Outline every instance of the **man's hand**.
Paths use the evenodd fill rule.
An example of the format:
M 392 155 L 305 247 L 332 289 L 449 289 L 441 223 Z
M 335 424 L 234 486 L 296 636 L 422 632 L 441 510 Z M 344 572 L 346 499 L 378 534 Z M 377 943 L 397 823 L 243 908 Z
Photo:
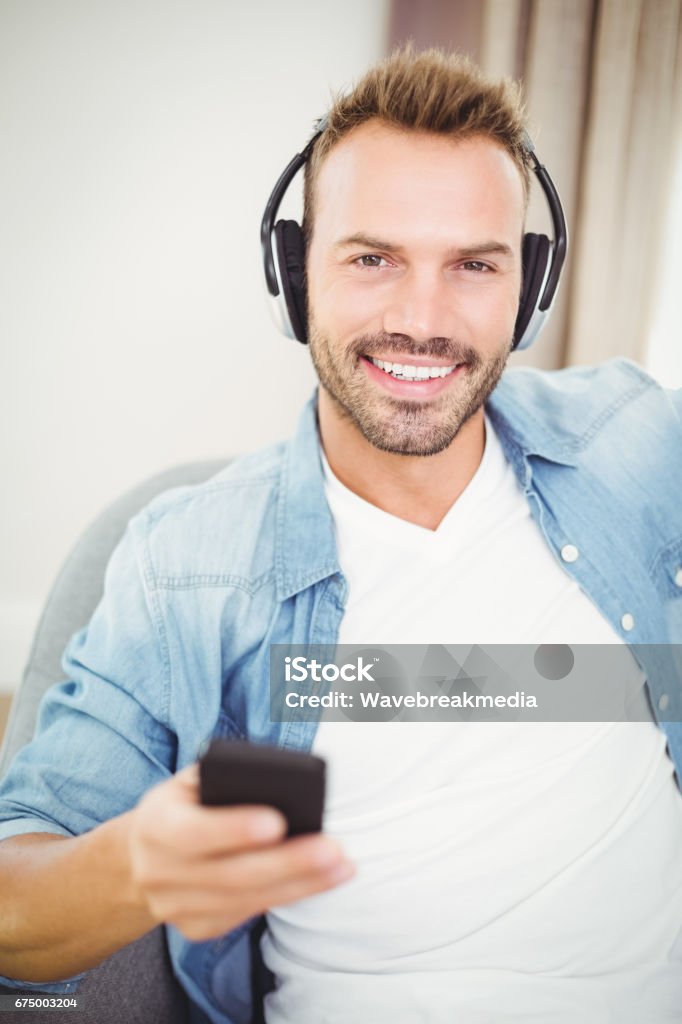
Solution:
M 132 813 L 129 835 L 130 870 L 133 882 L 156 922 L 174 924 L 190 941 L 213 939 L 268 909 L 325 891 L 349 879 L 354 873 L 354 865 L 345 858 L 337 843 L 322 834 L 284 839 L 286 828 L 283 816 L 274 809 L 262 807 L 207 807 L 200 805 L 198 765 L 194 764 L 148 792 Z

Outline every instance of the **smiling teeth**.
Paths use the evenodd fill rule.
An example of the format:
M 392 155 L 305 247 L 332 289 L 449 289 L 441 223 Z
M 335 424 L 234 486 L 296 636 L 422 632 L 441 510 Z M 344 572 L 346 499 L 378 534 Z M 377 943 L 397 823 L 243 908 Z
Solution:
M 440 377 L 444 377 L 452 373 L 458 364 L 444 367 L 429 367 L 423 366 L 417 367 L 412 365 L 396 364 L 369 357 L 368 357 L 373 364 L 396 379 L 413 381 L 418 380 L 434 379 Z

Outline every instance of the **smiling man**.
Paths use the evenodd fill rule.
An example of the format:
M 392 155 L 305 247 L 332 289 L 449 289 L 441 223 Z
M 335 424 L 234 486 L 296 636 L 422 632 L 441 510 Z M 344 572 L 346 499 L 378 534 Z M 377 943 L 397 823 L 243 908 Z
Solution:
M 459 57 L 406 51 L 386 59 L 335 105 L 296 166 L 306 163 L 304 223 L 274 226 L 279 277 L 265 268 L 269 286 L 298 340 L 307 340 L 320 382 L 292 441 L 236 461 L 207 484 L 164 495 L 133 519 L 109 566 L 103 602 L 64 655 L 65 681 L 49 691 L 37 733 L 0 785 L 0 966 L 6 986 L 72 991 L 83 973 L 161 922 L 166 925 L 174 972 L 190 996 L 193 1022 L 304 1024 L 527 1021 L 682 1021 L 682 691 L 677 646 L 682 638 L 682 529 L 677 488 L 682 437 L 679 394 L 667 393 L 630 361 L 560 371 L 504 370 L 511 351 L 534 335 L 560 246 L 523 234 L 533 158 L 516 89 L 490 82 Z M 637 722 L 439 722 L 271 721 L 269 687 L 271 644 L 616 644 L 645 686 L 646 711 Z M 264 808 L 199 806 L 195 757 L 210 735 L 267 742 L 321 754 L 331 770 L 323 834 L 285 839 L 282 816 Z

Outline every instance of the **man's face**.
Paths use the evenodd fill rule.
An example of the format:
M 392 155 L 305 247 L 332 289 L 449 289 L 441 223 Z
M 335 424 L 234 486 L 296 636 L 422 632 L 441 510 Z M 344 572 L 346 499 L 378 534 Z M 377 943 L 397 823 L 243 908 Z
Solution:
M 381 450 L 408 455 L 432 455 L 448 446 L 464 422 L 480 408 L 498 381 L 510 351 L 521 282 L 521 244 L 525 206 L 521 175 L 509 154 L 495 142 L 479 137 L 457 142 L 438 136 L 395 129 L 370 121 L 356 129 L 331 150 L 320 169 L 316 185 L 313 233 L 307 257 L 310 349 L 317 373 L 338 414 L 353 421 L 367 440 Z

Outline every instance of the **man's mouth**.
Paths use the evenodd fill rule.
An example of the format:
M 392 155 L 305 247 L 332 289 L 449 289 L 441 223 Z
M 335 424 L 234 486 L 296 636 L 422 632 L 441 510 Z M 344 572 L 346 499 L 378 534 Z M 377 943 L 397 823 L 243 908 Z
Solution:
M 453 364 L 445 366 L 430 365 L 421 365 L 394 363 L 372 357 L 364 356 L 368 361 L 389 376 L 397 380 L 414 382 L 447 377 L 461 364 Z

